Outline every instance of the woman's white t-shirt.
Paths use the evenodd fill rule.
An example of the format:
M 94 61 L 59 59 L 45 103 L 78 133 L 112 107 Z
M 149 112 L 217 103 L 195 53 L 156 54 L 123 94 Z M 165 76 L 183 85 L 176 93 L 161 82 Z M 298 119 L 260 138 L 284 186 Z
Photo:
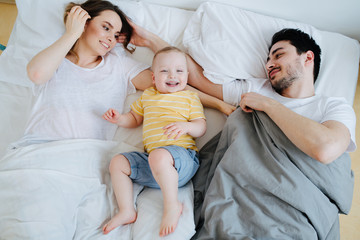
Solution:
M 270 81 L 266 79 L 255 79 L 241 80 L 234 80 L 223 85 L 223 95 L 224 101 L 234 105 L 236 105 L 240 102 L 242 94 L 248 92 L 255 92 L 274 99 L 293 111 L 301 115 L 317 122 L 322 123 L 326 121 L 333 120 L 343 123 L 349 130 L 351 136 L 351 140 L 347 150 L 349 152 L 355 151 L 356 147 L 355 135 L 356 117 L 355 113 L 352 107 L 346 102 L 345 98 L 335 97 L 329 97 L 317 94 L 311 97 L 300 99 L 284 97 L 276 92 L 272 87 Z
M 101 63 L 94 68 L 90 69 L 80 67 L 67 59 L 64 59 L 52 78 L 45 84 L 35 87 L 34 90 L 38 97 L 31 114 L 26 128 L 24 137 L 18 142 L 18 145 L 26 145 L 38 142 L 67 139 L 95 139 L 112 140 L 118 125 L 110 123 L 101 117 L 110 108 L 116 109 L 121 113 L 127 95 L 136 91 L 131 81 L 138 74 L 149 67 L 145 64 L 137 62 L 128 56 L 122 48 L 117 47 L 103 57 Z

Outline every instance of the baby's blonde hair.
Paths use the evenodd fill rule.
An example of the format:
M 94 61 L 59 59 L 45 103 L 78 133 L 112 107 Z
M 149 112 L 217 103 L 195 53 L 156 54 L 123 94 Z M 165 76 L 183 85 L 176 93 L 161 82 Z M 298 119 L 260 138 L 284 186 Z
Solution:
M 183 54 L 186 60 L 186 54 L 180 49 L 174 46 L 169 46 L 165 47 L 161 49 L 156 52 L 153 58 L 153 64 L 157 56 L 161 53 L 173 52 L 177 52 Z

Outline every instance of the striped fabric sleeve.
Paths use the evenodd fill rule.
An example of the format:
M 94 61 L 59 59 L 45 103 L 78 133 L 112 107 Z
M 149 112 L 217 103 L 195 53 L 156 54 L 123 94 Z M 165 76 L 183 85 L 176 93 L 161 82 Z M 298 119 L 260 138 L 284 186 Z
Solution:
M 132 103 L 131 108 L 134 112 L 142 116 L 144 116 L 143 106 L 142 101 L 142 95 L 141 97 L 136 100 L 136 101 Z
M 192 120 L 193 120 L 201 118 L 205 119 L 204 110 L 199 98 L 197 94 L 198 93 L 193 93 L 192 96 L 192 100 L 190 112 L 189 117 L 190 122 Z

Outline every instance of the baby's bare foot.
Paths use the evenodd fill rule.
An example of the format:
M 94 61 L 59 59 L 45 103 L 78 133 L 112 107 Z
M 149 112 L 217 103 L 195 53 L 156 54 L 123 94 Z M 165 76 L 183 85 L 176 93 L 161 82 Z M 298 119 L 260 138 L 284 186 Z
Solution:
M 183 204 L 179 202 L 178 202 L 172 207 L 164 207 L 164 210 L 162 218 L 162 222 L 161 222 L 159 235 L 162 237 L 167 235 L 175 231 L 178 221 L 182 213 L 183 208 Z
M 104 225 L 103 229 L 103 233 L 106 234 L 108 233 L 117 227 L 121 225 L 124 225 L 135 222 L 137 215 L 135 210 L 124 210 L 126 211 L 121 211 L 116 214 L 109 222 Z

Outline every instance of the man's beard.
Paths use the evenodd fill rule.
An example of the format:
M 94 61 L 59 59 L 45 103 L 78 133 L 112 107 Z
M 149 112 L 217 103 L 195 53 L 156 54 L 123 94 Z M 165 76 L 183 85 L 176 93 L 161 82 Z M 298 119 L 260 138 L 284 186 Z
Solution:
M 275 91 L 280 94 L 286 89 L 292 85 L 293 83 L 297 78 L 298 77 L 290 77 L 286 78 L 287 77 L 280 79 L 273 84 L 272 86 Z
M 299 60 L 297 60 L 295 64 L 295 66 L 288 66 L 286 70 L 287 76 L 286 76 L 282 78 L 277 81 L 275 81 L 272 85 L 273 88 L 277 93 L 282 94 L 283 91 L 291 86 L 295 81 L 299 79 L 299 78 L 302 74 L 303 70 L 302 68 Z

